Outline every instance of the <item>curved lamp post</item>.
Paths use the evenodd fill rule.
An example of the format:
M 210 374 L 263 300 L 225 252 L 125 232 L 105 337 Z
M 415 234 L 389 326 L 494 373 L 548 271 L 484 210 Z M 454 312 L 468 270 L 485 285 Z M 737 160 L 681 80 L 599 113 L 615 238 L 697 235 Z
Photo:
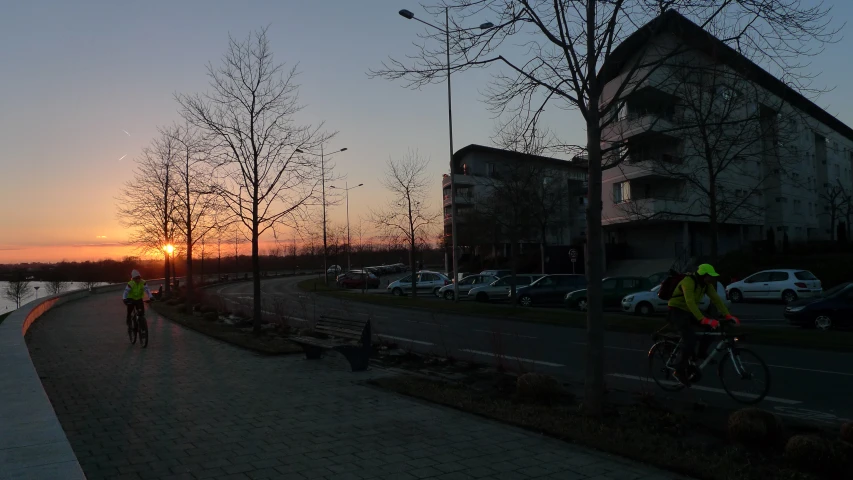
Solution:
M 332 189 L 344 190 L 346 198 L 346 208 L 347 230 L 347 271 L 351 270 L 350 245 L 350 225 L 349 216 L 348 199 L 348 195 L 349 191 L 364 185 L 363 183 L 357 185 L 353 187 L 348 187 L 348 185 L 345 181 L 345 187 L 342 189 L 340 187 L 330 186 Z
M 445 34 L 448 106 L 450 161 L 451 210 L 452 263 L 452 267 L 454 288 L 454 301 L 458 301 L 458 279 L 457 236 L 457 225 L 456 204 L 455 193 L 456 195 L 453 164 L 453 155 L 454 153 L 453 144 L 452 107 L 451 94 L 451 83 L 450 78 L 451 72 L 449 35 L 451 31 L 447 28 L 442 28 L 425 21 L 418 18 L 409 10 L 403 9 L 397 13 L 401 16 L 410 20 L 415 20 L 428 26 Z M 486 30 L 495 27 L 491 22 L 486 22 L 475 28 L 456 30 L 457 31 L 473 30 L 478 28 L 482 30 Z M 449 26 L 449 7 L 445 7 L 445 15 L 446 21 L 445 25 Z

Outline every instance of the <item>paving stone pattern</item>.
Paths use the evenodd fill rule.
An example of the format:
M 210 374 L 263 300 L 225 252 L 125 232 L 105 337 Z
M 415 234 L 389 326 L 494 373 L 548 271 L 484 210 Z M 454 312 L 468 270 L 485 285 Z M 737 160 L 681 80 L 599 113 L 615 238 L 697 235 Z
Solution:
M 678 476 L 436 405 L 428 404 L 359 384 L 365 380 L 388 374 L 378 369 L 360 373 L 350 373 L 345 362 L 333 354 L 320 361 L 307 361 L 300 355 L 265 357 L 219 342 L 149 313 L 150 344 L 147 350 L 129 344 L 124 331 L 124 307 L 117 298 L 99 295 L 65 305 L 46 314 L 30 332 L 29 346 L 35 366 L 87 478 L 146 479 L 474 479 L 666 479 Z

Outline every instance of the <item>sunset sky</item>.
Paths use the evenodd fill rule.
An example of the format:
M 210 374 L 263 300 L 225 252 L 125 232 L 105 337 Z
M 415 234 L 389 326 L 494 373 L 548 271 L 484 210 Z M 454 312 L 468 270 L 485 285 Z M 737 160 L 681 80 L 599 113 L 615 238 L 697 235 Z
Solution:
M 326 122 L 328 128 L 340 132 L 327 149 L 349 148 L 337 157 L 337 174 L 346 175 L 350 184 L 366 184 L 350 193 L 350 218 L 355 223 L 386 196 L 379 182 L 388 156 L 399 157 L 411 148 L 430 158 L 434 181 L 434 208 L 440 208 L 440 181 L 448 163 L 446 86 L 439 83 L 416 92 L 384 79 L 368 79 L 366 73 L 389 56 L 400 58 L 415 52 L 411 45 L 422 26 L 398 16 L 397 11 L 405 7 L 426 18 L 418 3 L 384 0 L 264 1 L 238 2 L 218 1 L 76 2 L 34 1 L 4 3 L 0 24 L 0 65 L 3 71 L 0 86 L 0 199 L 0 263 L 97 259 L 122 256 L 131 252 L 120 243 L 128 238 L 115 217 L 121 185 L 131 177 L 134 160 L 156 133 L 156 128 L 179 120 L 174 94 L 207 91 L 206 63 L 217 64 L 226 48 L 229 33 L 243 39 L 250 31 L 266 26 L 276 60 L 299 65 L 302 102 L 308 106 L 297 118 L 304 123 Z M 495 124 L 480 95 L 490 78 L 489 71 L 466 71 L 453 78 L 454 143 L 457 150 L 470 143 L 489 144 Z M 814 59 L 812 71 L 820 74 L 814 85 L 836 87 L 817 102 L 846 123 L 853 124 L 853 96 L 850 89 L 852 40 L 849 25 L 846 37 Z M 566 141 L 579 142 L 586 136 L 577 112 L 559 112 L 552 123 Z M 851 18 L 853 2 L 835 0 L 835 16 L 839 24 Z M 328 212 L 333 222 L 344 223 L 345 211 L 342 204 Z M 483 16 L 476 23 L 492 20 Z

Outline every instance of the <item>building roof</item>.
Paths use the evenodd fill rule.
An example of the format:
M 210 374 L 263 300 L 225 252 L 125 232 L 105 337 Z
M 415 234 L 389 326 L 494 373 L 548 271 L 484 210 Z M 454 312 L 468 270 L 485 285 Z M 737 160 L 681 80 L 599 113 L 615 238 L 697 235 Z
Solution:
M 475 144 L 471 144 L 456 151 L 453 156 L 454 167 L 460 165 L 462 158 L 471 153 L 477 152 L 516 159 L 522 161 L 535 162 L 548 164 L 560 168 L 587 168 L 587 164 L 582 157 L 576 157 L 571 161 L 549 157 L 522 153 L 517 151 L 507 150 Z
M 606 83 L 616 78 L 630 59 L 640 52 L 650 39 L 659 34 L 668 33 L 675 35 L 685 43 L 730 66 L 754 82 L 780 98 L 787 103 L 799 109 L 850 140 L 853 140 L 853 129 L 777 78 L 675 10 L 668 10 L 633 33 L 614 49 L 608 61 L 600 71 L 601 79 Z

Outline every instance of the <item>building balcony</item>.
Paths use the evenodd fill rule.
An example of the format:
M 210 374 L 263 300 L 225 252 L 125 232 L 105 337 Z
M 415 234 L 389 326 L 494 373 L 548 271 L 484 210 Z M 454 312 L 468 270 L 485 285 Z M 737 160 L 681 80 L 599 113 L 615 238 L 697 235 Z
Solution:
M 461 195 L 457 194 L 455 200 L 456 206 L 463 205 L 472 205 L 474 202 L 472 195 Z M 452 206 L 451 198 L 451 194 L 443 194 L 443 206 L 448 207 Z
M 610 142 L 647 137 L 653 138 L 658 137 L 676 138 L 675 133 L 676 128 L 673 122 L 673 117 L 668 115 L 643 114 L 638 116 L 629 116 L 624 119 L 612 123 L 603 128 L 601 137 L 603 141 Z
M 454 179 L 453 179 L 457 187 L 460 186 L 471 186 L 476 185 L 476 177 L 471 175 L 455 174 Z M 444 173 L 442 180 L 442 188 L 449 187 L 451 183 L 450 175 Z

